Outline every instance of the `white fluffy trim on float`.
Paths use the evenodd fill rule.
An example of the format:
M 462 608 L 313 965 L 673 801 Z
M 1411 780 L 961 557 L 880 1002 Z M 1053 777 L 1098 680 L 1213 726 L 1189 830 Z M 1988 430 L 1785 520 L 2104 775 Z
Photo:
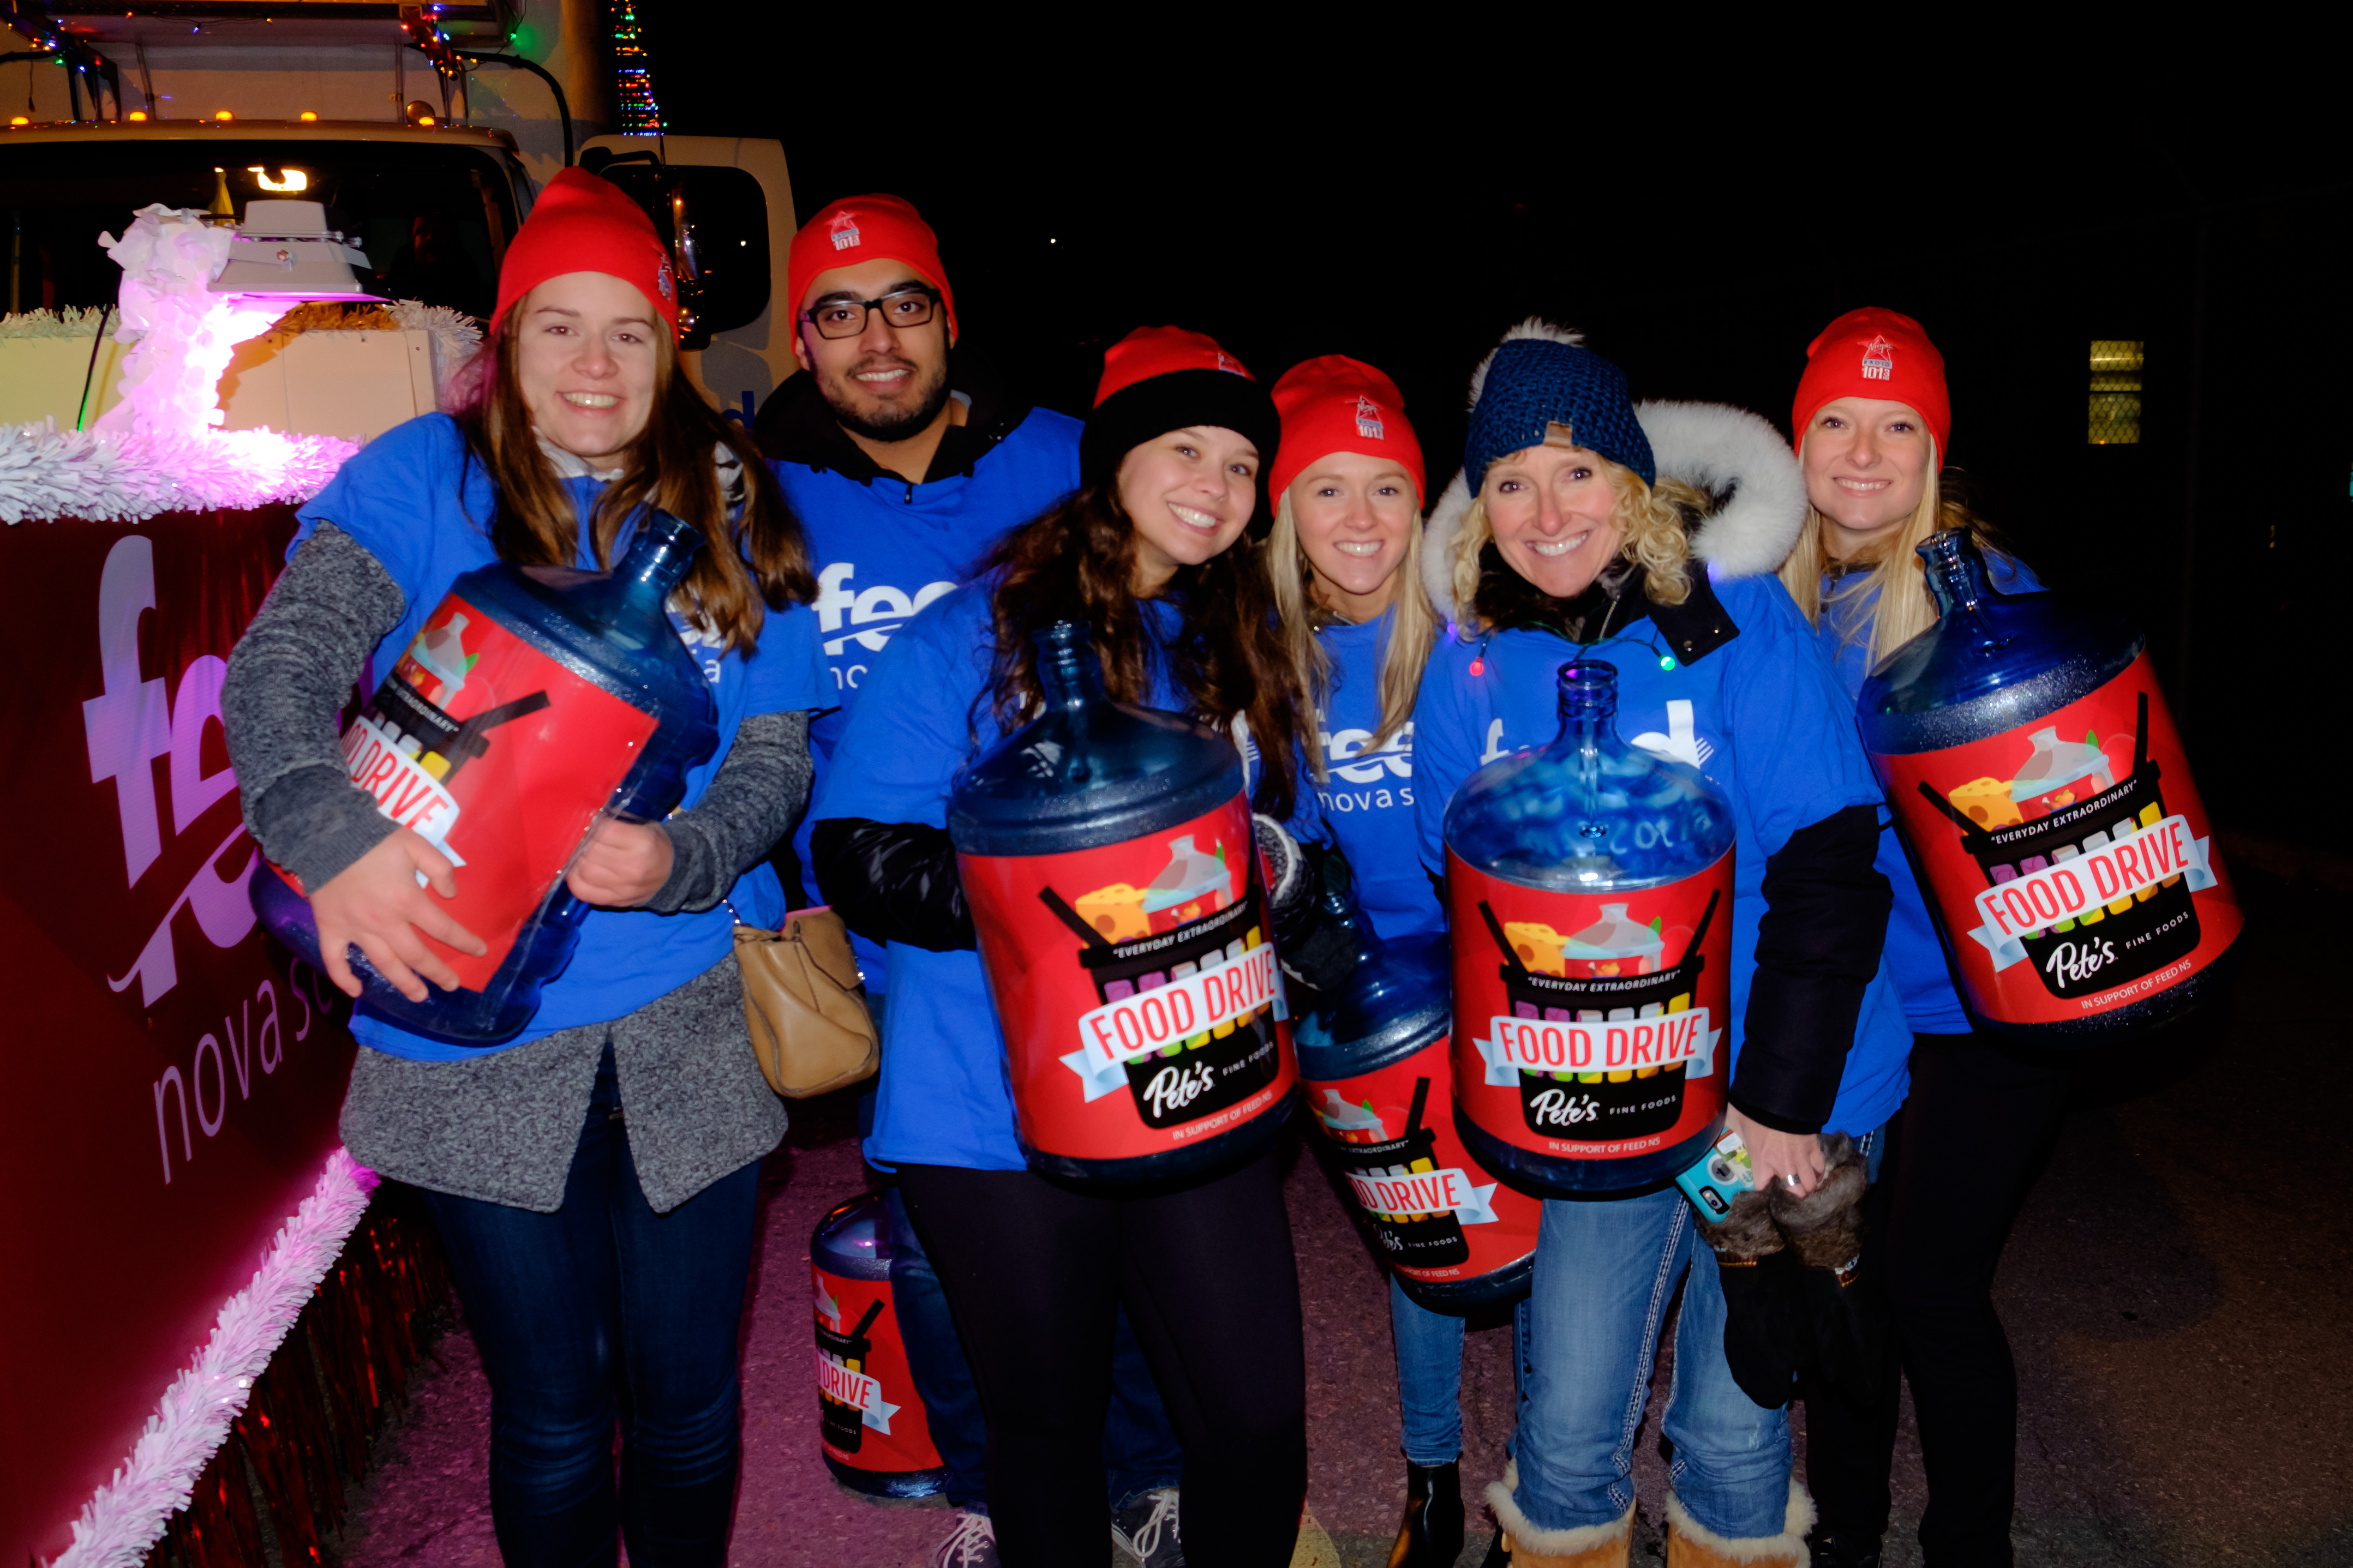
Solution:
M 329 1156 L 314 1191 L 280 1229 L 249 1284 L 223 1305 L 211 1337 L 189 1366 L 167 1389 L 127 1460 L 86 1504 L 73 1528 L 73 1542 L 50 1568 L 139 1568 L 163 1533 L 169 1516 L 189 1504 L 196 1479 L 248 1404 L 252 1387 L 328 1272 L 368 1205 L 377 1176 L 339 1146 Z
M 79 519 L 100 521 L 139 521 L 168 511 L 246 509 L 279 502 L 301 502 L 317 494 L 358 447 L 348 440 L 324 436 L 290 436 L 269 430 L 214 431 L 191 437 L 58 430 L 53 420 L 0 427 L 0 520 L 13 525 L 28 520 Z

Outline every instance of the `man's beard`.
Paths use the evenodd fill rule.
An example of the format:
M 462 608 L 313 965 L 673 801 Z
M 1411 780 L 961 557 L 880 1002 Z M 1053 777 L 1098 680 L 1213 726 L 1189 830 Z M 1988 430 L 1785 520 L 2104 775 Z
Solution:
M 913 405 L 883 405 L 871 415 L 863 413 L 837 396 L 835 388 L 819 384 L 828 407 L 837 422 L 848 430 L 869 440 L 888 443 L 906 439 L 920 434 L 936 418 L 950 396 L 945 364 L 942 362 L 934 371 L 931 381 Z M 852 386 L 855 369 L 841 379 Z

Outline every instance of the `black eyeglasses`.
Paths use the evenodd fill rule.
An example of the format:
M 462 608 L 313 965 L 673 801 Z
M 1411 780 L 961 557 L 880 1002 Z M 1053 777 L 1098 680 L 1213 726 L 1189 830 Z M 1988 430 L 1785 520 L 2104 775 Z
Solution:
M 828 340 L 850 338 L 864 332 L 870 312 L 880 309 L 887 324 L 894 329 L 923 326 L 932 320 L 940 293 L 930 287 L 915 286 L 870 300 L 842 298 L 823 300 L 801 315 L 815 327 L 819 336 Z

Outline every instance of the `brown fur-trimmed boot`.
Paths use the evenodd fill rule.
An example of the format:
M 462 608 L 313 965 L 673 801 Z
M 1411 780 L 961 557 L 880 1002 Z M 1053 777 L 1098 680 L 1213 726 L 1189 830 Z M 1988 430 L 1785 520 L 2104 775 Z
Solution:
M 1529 1523 L 1514 1499 L 1517 1479 L 1515 1461 L 1508 1464 L 1504 1480 L 1489 1485 L 1487 1496 L 1502 1531 L 1499 1543 L 1513 1568 L 1629 1568 L 1634 1509 L 1630 1504 L 1623 1516 L 1612 1523 L 1558 1530 L 1541 1529 Z
M 1805 1541 L 1817 1517 L 1809 1493 L 1792 1479 L 1783 1532 L 1770 1537 L 1725 1538 L 1699 1524 L 1671 1492 L 1669 1500 L 1666 1568 L 1810 1568 L 1810 1555 Z

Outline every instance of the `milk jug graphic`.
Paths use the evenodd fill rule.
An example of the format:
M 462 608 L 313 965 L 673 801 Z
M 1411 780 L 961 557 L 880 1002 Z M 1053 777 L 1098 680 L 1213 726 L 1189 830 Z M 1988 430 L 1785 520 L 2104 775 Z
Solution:
M 356 947 L 348 955 L 364 987 L 360 1005 L 406 1029 L 459 1045 L 490 1045 L 516 1035 L 536 1012 L 543 985 L 564 970 L 589 909 L 563 889 L 561 877 L 602 816 L 658 820 L 682 798 L 688 773 L 716 747 L 715 710 L 708 686 L 664 609 L 703 542 L 698 529 L 664 512 L 640 522 L 619 564 L 609 574 L 500 563 L 460 575 L 341 739 L 347 773 L 389 818 L 417 832 L 456 863 L 457 897 L 443 907 L 490 947 L 482 957 L 462 954 L 424 938 L 458 974 L 461 986 L 414 1004 L 381 977 Z M 322 958 L 311 906 L 291 875 L 272 865 L 251 879 L 252 902 L 269 932 L 314 966 Z
M 1889 657 L 1862 687 L 1861 729 L 1940 932 L 1967 1011 L 1988 1029 L 2046 1047 L 2087 1046 L 2154 1027 L 2184 1014 L 2227 984 L 2243 921 L 2139 630 L 2059 593 L 2002 595 L 1989 584 L 1982 559 L 1964 531 L 1945 531 L 1918 546 L 1941 618 Z
M 1659 1189 L 1699 1157 L 1720 1132 L 1726 1088 L 1734 822 L 1728 802 L 1697 769 L 1630 747 L 1616 734 L 1617 669 L 1606 661 L 1580 657 L 1558 671 L 1560 731 L 1546 746 L 1504 758 L 1472 774 L 1449 805 L 1444 819 L 1453 994 L 1452 1058 L 1456 1123 L 1472 1155 L 1521 1185 L 1554 1196 L 1617 1196 Z
M 1173 1180 L 1249 1157 L 1272 1139 L 1290 1109 L 1296 1072 L 1240 756 L 1229 737 L 1185 717 L 1111 701 L 1086 627 L 1061 622 L 1037 635 L 1043 712 L 978 757 L 957 780 L 947 819 L 1003 1037 L 1018 1137 L 1031 1168 L 1069 1179 L 1112 1183 Z
M 1325 918 L 1349 933 L 1354 962 L 1334 994 L 1300 1017 L 1295 1029 L 1300 1071 L 1316 1124 L 1330 1143 L 1373 1237 L 1409 1297 L 1434 1310 L 1455 1312 L 1517 1299 L 1528 1290 L 1541 1207 L 1539 1201 L 1502 1183 L 1468 1152 L 1452 1118 L 1448 957 L 1442 934 L 1384 942 L 1374 933 L 1352 899 L 1332 889 L 1325 893 Z

